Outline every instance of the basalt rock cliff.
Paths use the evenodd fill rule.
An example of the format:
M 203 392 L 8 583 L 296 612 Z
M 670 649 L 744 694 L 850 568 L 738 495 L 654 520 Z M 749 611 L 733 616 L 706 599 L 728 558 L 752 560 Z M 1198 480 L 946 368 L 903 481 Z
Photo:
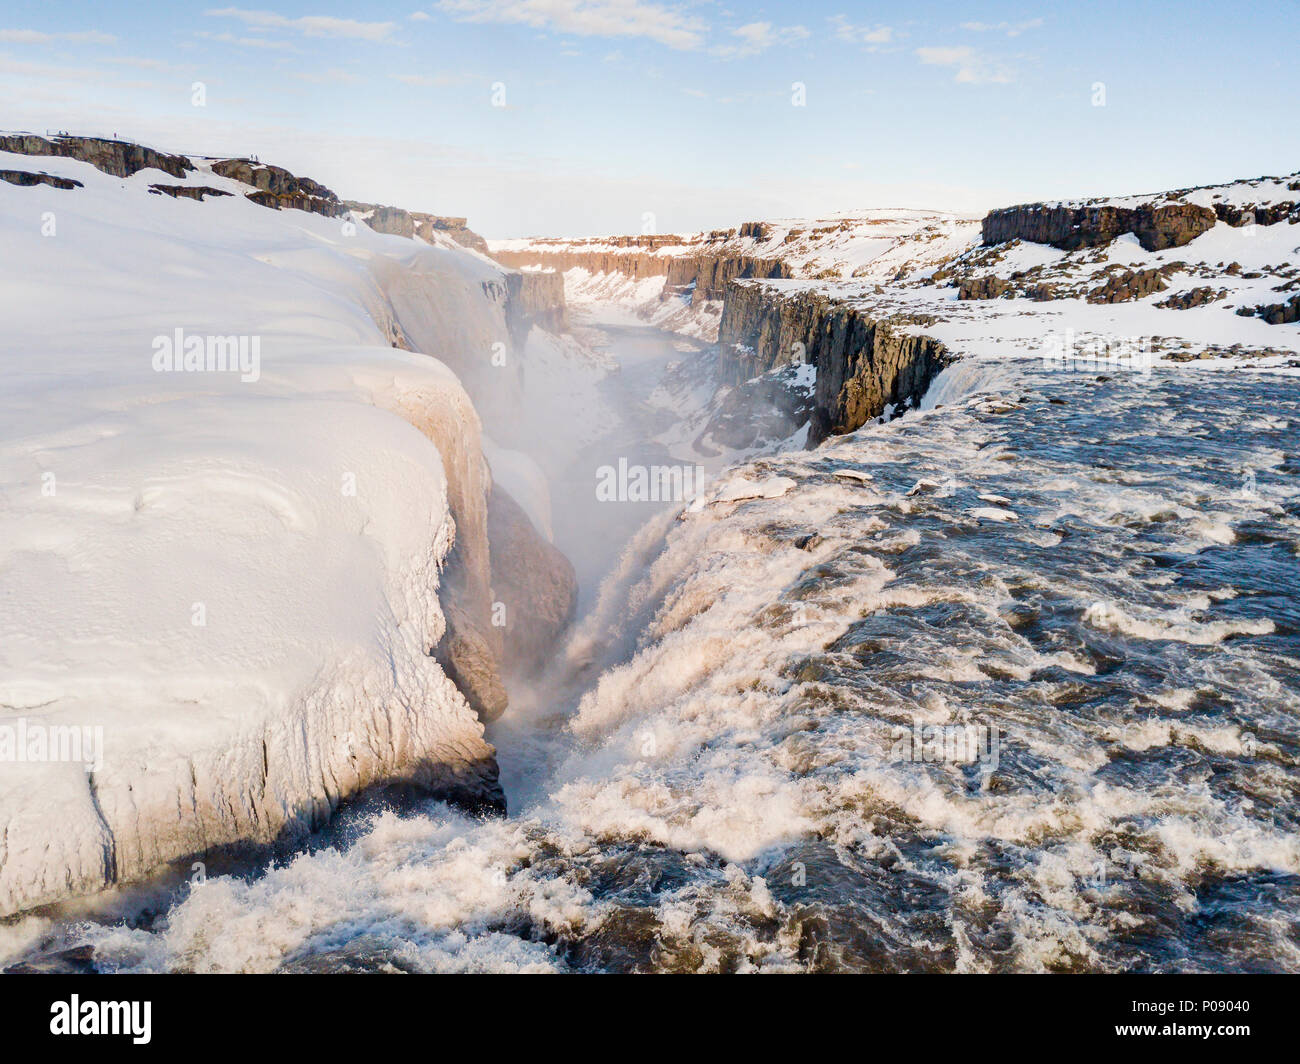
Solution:
M 1146 250 L 1152 251 L 1185 245 L 1212 227 L 1218 219 L 1213 209 L 1195 204 L 1177 203 L 1165 205 L 1145 204 L 1134 208 L 1113 206 L 1024 205 L 992 210 L 982 222 L 982 241 L 987 246 L 1018 239 L 1046 244 L 1065 250 L 1106 245 L 1122 234 L 1133 233 Z
M 733 386 L 792 363 L 806 362 L 817 368 L 808 445 L 814 445 L 829 436 L 850 432 L 890 410 L 904 410 L 920 400 L 932 379 L 951 359 L 943 343 L 908 330 L 911 323 L 874 314 L 867 304 L 838 298 L 828 289 L 812 287 L 790 289 L 755 282 L 737 281 L 728 286 L 720 333 L 719 374 L 722 383 Z

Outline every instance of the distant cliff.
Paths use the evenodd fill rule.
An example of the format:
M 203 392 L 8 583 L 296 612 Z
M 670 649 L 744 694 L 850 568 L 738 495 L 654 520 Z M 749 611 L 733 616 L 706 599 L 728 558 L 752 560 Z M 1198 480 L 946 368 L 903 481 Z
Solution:
M 1213 209 L 1193 204 L 1177 203 L 1159 206 L 1147 204 L 1132 208 L 1115 206 L 1024 205 L 992 210 L 982 222 L 982 243 L 992 245 L 1017 239 L 1046 244 L 1065 250 L 1107 245 L 1120 235 L 1132 232 L 1147 251 L 1183 246 L 1214 226 L 1218 217 Z
M 728 282 L 741 278 L 786 278 L 794 275 L 781 258 L 746 254 L 729 245 L 737 229 L 715 231 L 703 236 L 654 235 L 650 236 L 619 236 L 576 241 L 539 239 L 522 248 L 499 248 L 491 254 L 502 264 L 516 267 L 541 266 L 561 271 L 578 268 L 594 273 L 619 273 L 635 279 L 660 275 L 666 278 L 661 298 L 690 295 L 692 302 L 722 299 Z M 751 227 L 760 223 L 745 223 Z
M 1294 174 L 1283 177 L 1264 177 L 1224 184 L 1181 189 L 1152 195 L 1019 205 L 992 210 L 982 221 L 982 244 L 990 246 L 1017 239 L 1046 244 L 1068 251 L 1106 245 L 1119 236 L 1132 233 L 1147 252 L 1185 246 L 1220 221 L 1234 227 L 1300 221 L 1300 202 L 1286 194 L 1300 192 L 1300 182 Z
M 484 254 L 488 253 L 487 243 L 482 236 L 468 228 L 468 220 L 464 217 L 443 216 L 409 211 L 402 208 L 344 200 L 343 207 L 361 216 L 371 228 L 378 232 L 407 237 L 417 237 L 430 243 L 435 243 L 434 233 L 441 233 L 461 245 Z

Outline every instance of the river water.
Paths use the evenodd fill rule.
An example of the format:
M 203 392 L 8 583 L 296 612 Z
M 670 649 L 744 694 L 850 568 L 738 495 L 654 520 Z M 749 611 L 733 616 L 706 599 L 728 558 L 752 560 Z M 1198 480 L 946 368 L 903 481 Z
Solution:
M 1300 403 L 1293 380 L 1245 370 L 1103 375 L 1051 373 L 1032 363 L 953 366 L 935 385 L 924 410 L 808 451 L 771 456 L 721 478 L 779 487 L 694 507 L 586 506 L 595 469 L 612 455 L 653 458 L 644 441 L 662 419 L 638 401 L 675 349 L 665 334 L 610 332 L 612 351 L 629 359 L 616 395 L 628 434 L 603 441 L 557 484 L 556 542 L 580 545 L 585 615 L 556 663 L 494 728 L 511 815 L 479 821 L 433 801 L 415 811 L 351 814 L 330 844 L 254 873 L 185 886 L 157 912 L 131 922 L 93 921 L 62 928 L 64 944 L 90 943 L 103 970 L 1009 971 L 1300 970 Z

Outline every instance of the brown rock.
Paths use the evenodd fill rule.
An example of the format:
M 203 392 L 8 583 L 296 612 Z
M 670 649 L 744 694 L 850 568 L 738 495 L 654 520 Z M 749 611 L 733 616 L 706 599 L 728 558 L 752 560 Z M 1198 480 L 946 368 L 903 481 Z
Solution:
M 83 183 L 74 179 L 61 178 L 44 172 L 33 172 L 14 170 L 0 170 L 0 179 L 15 185 L 29 187 L 44 184 L 58 189 L 67 190 L 84 187 Z
M 187 172 L 197 169 L 187 157 L 164 153 L 130 142 L 98 138 L 63 136 L 50 139 L 30 134 L 0 135 L 0 150 L 24 155 L 64 157 L 83 161 L 112 176 L 126 178 L 146 168 L 158 169 L 176 178 L 183 178 Z
M 494 485 L 488 508 L 488 532 L 491 554 L 492 593 L 504 608 L 503 655 L 506 670 L 517 675 L 529 675 L 541 670 L 573 618 L 577 597 L 576 575 L 569 559 L 541 536 L 517 502 L 498 485 Z

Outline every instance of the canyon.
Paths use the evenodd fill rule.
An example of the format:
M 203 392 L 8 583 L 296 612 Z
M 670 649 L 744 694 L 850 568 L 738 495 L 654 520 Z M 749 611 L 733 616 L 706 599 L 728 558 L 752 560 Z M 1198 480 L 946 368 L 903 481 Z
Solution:
M 23 609 L 6 617 L 0 706 L 57 725 L 104 719 L 106 766 L 8 765 L 0 772 L 0 914 L 13 915 L 184 867 L 187 860 L 235 847 L 295 848 L 354 800 L 385 787 L 409 787 L 462 809 L 503 812 L 495 733 L 517 754 L 531 749 L 508 710 L 544 711 L 561 673 L 581 707 L 572 729 L 577 738 L 619 731 L 654 690 L 686 684 L 692 668 L 652 678 L 632 648 L 653 646 L 648 662 L 707 611 L 689 590 L 693 578 L 725 605 L 724 639 L 761 642 L 789 609 L 777 591 L 812 579 L 826 531 L 814 522 L 789 539 L 779 500 L 792 491 L 830 523 L 875 497 L 871 473 L 833 455 L 855 455 L 877 433 L 901 446 L 913 424 L 964 403 L 952 417 L 992 421 L 1027 402 L 1028 384 L 990 399 L 979 386 L 1004 361 L 1034 359 L 1056 338 L 1067 345 L 1136 337 L 1154 361 L 1245 364 L 1284 371 L 1299 364 L 1296 175 L 1149 196 L 1026 205 L 973 217 L 916 209 L 746 223 L 701 234 L 483 240 L 466 219 L 341 198 L 321 183 L 251 158 L 183 157 L 115 140 L 0 136 L 4 232 L 21 251 L 22 271 L 11 269 L 6 306 L 9 435 L 0 443 L 0 490 L 11 503 L 5 521 L 8 593 Z M 602 515 L 567 505 L 591 490 L 589 466 L 706 466 L 719 480 L 658 510 Z M 261 336 L 262 376 L 244 391 L 235 380 L 148 370 L 149 338 L 182 326 L 187 333 Z M 1015 522 L 1011 499 L 995 492 L 972 498 L 960 521 Z M 930 477 L 892 485 L 895 518 L 943 494 Z M 718 850 L 748 861 L 756 852 L 704 818 L 697 825 Z M 596 818 L 614 808 L 616 785 L 584 777 L 577 791 L 612 803 L 583 810 Z M 817 683 L 815 666 L 773 658 L 772 674 Z M 146 278 L 116 269 L 125 247 L 155 266 Z M 764 605 L 756 621 L 725 594 L 737 586 Z M 714 684 L 719 706 L 739 689 L 720 673 Z M 719 570 L 688 577 L 699 558 L 718 556 Z M 826 646 L 790 636 L 804 660 Z M 58 237 L 40 236 L 45 214 L 58 215 Z M 938 474 L 942 447 L 924 453 L 926 469 Z M 622 433 L 607 431 L 616 392 Z M 861 529 L 842 528 L 846 558 Z M 747 587 L 751 562 L 769 584 Z M 880 571 L 854 572 L 874 589 Z

